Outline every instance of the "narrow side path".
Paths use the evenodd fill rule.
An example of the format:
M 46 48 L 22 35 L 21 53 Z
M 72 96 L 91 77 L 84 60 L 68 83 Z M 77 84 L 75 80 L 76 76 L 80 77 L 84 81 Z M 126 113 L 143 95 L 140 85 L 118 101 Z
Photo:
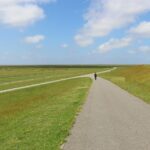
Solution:
M 41 83 L 34 84 L 20 87 L 14 88 L 3 90 L 0 91 L 0 95 L 2 93 L 6 93 L 19 90 L 24 89 L 35 87 L 39 86 L 44 85 L 55 83 L 68 80 L 73 79 L 84 77 L 88 77 L 92 78 L 93 76 L 93 74 L 88 74 L 84 75 L 72 77 L 61 79 L 50 81 L 45 82 Z M 116 69 L 116 67 L 114 67 L 114 68 L 99 72 L 97 73 L 99 74 L 109 72 Z
M 67 141 L 64 145 L 63 150 L 150 150 L 150 105 L 146 104 L 141 100 L 133 96 L 110 82 L 100 78 L 94 82 L 89 94 L 88 98 L 84 106 L 82 111 L 78 117 L 76 122 L 74 126 L 71 131 L 71 135 L 68 137 Z

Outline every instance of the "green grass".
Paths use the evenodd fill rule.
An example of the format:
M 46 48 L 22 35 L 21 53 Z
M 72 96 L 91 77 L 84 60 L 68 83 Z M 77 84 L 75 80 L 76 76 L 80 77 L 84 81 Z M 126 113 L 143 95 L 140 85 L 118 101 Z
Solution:
M 135 95 L 136 96 L 137 96 L 144 100 L 145 102 L 150 103 L 150 65 L 143 65 L 139 66 L 135 66 L 125 67 L 121 67 L 116 70 L 113 71 L 109 73 L 107 73 L 100 75 L 102 77 L 109 80 L 118 85 L 122 88 Z
M 22 86 L 34 84 L 43 82 L 55 80 L 64 78 L 76 76 L 86 74 L 92 73 L 105 70 L 109 68 L 109 66 L 107 67 L 108 66 L 102 67 L 104 66 L 96 67 L 97 66 L 89 67 L 89 68 L 85 66 L 83 67 L 78 67 L 80 66 L 74 67 L 57 67 L 49 67 L 43 66 L 39 67 L 35 66 L 27 67 L 23 67 L 19 66 L 21 67 L 0 67 L 0 90 L 6 90 L 4 89 L 14 88 Z
M 64 139 L 68 136 L 70 128 L 72 127 L 75 117 L 77 113 L 80 109 L 85 100 L 90 86 L 92 81 L 88 78 L 82 78 L 80 79 L 75 79 L 38 87 L 28 89 L 2 94 L 0 94 L 0 150 L 59 150 L 60 146 L 64 141 Z

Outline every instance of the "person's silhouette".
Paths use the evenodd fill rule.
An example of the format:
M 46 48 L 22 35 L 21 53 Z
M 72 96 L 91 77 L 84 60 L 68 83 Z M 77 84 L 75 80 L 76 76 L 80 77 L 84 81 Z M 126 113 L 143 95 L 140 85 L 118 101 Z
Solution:
M 97 74 L 95 72 L 94 77 L 96 81 L 97 79 Z

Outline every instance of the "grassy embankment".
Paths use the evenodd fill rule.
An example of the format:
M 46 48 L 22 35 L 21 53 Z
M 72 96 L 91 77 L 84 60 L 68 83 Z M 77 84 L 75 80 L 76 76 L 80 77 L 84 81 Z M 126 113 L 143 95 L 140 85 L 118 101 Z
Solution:
M 80 109 L 85 100 L 90 86 L 92 81 L 88 78 L 82 78 L 80 79 L 76 79 L 70 80 L 48 85 L 12 92 L 3 94 L 0 94 L 0 149 L 3 150 L 59 150 L 60 146 L 64 141 L 64 140 L 69 133 L 69 131 L 72 126 L 75 119 L 76 114 Z
M 84 67 L 79 66 L 73 67 L 62 67 L 56 66 L 58 67 L 44 66 L 40 66 L 38 67 L 34 66 L 28 67 L 30 66 L 25 67 L 21 67 L 0 67 L 0 90 L 4 90 L 6 89 L 18 87 L 28 85 L 44 82 L 49 81 L 65 78 L 70 77 L 86 74 L 92 73 L 105 70 L 109 68 L 110 67 L 104 66 L 96 67 L 92 66 L 88 68 L 89 67 L 84 66 Z
M 118 69 L 113 71 L 109 73 L 107 73 L 100 75 L 102 77 L 109 80 L 118 85 L 122 88 L 126 90 L 134 95 L 139 97 L 145 101 L 145 102 L 150 103 L 150 65 L 145 65 L 141 66 L 137 66 L 125 67 L 118 68 Z

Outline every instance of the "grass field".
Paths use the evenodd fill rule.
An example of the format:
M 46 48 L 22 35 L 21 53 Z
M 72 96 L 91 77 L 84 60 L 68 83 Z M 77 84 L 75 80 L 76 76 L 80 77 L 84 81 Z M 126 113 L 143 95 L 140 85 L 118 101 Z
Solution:
M 150 65 L 142 65 L 140 66 L 121 67 L 117 69 L 109 73 L 107 73 L 100 75 L 100 76 L 109 80 L 118 85 L 122 88 L 128 91 L 136 96 L 137 96 L 144 100 L 145 102 L 150 103 Z
M 51 84 L 36 87 L 7 93 L 0 94 L 0 150 L 59 150 L 61 144 L 62 144 L 69 133 L 69 131 L 72 126 L 75 119 L 76 114 L 80 109 L 86 98 L 89 89 L 92 82 L 90 78 L 82 78 L 78 79 L 74 79 Z M 39 83 L 80 75 L 92 73 L 105 70 L 110 67 L 83 67 L 79 66 L 75 67 L 65 67 L 37 66 L 23 67 L 0 67 L 0 90 L 6 89 Z
M 68 67 L 69 66 L 64 67 L 58 66 L 59 67 L 46 66 L 42 66 L 36 67 L 38 66 L 34 66 L 28 67 L 30 66 L 25 67 L 21 67 L 21 66 L 19 67 L 0 67 L 0 90 L 4 90 L 6 89 L 29 85 L 43 82 L 55 80 L 64 78 L 76 76 L 86 74 L 92 73 L 105 70 L 109 68 L 110 67 L 104 66 L 106 67 L 101 66 L 101 67 L 96 66 L 94 67 L 84 67 L 80 66 Z
M 92 81 L 88 78 L 82 78 L 80 79 L 75 79 L 61 82 L 49 85 L 42 86 L 23 90 L 4 94 L 0 94 L 0 149 L 3 150 L 59 150 L 60 146 L 64 141 L 65 137 L 69 134 L 69 130 L 73 124 L 76 114 L 80 109 L 85 100 L 90 86 Z

